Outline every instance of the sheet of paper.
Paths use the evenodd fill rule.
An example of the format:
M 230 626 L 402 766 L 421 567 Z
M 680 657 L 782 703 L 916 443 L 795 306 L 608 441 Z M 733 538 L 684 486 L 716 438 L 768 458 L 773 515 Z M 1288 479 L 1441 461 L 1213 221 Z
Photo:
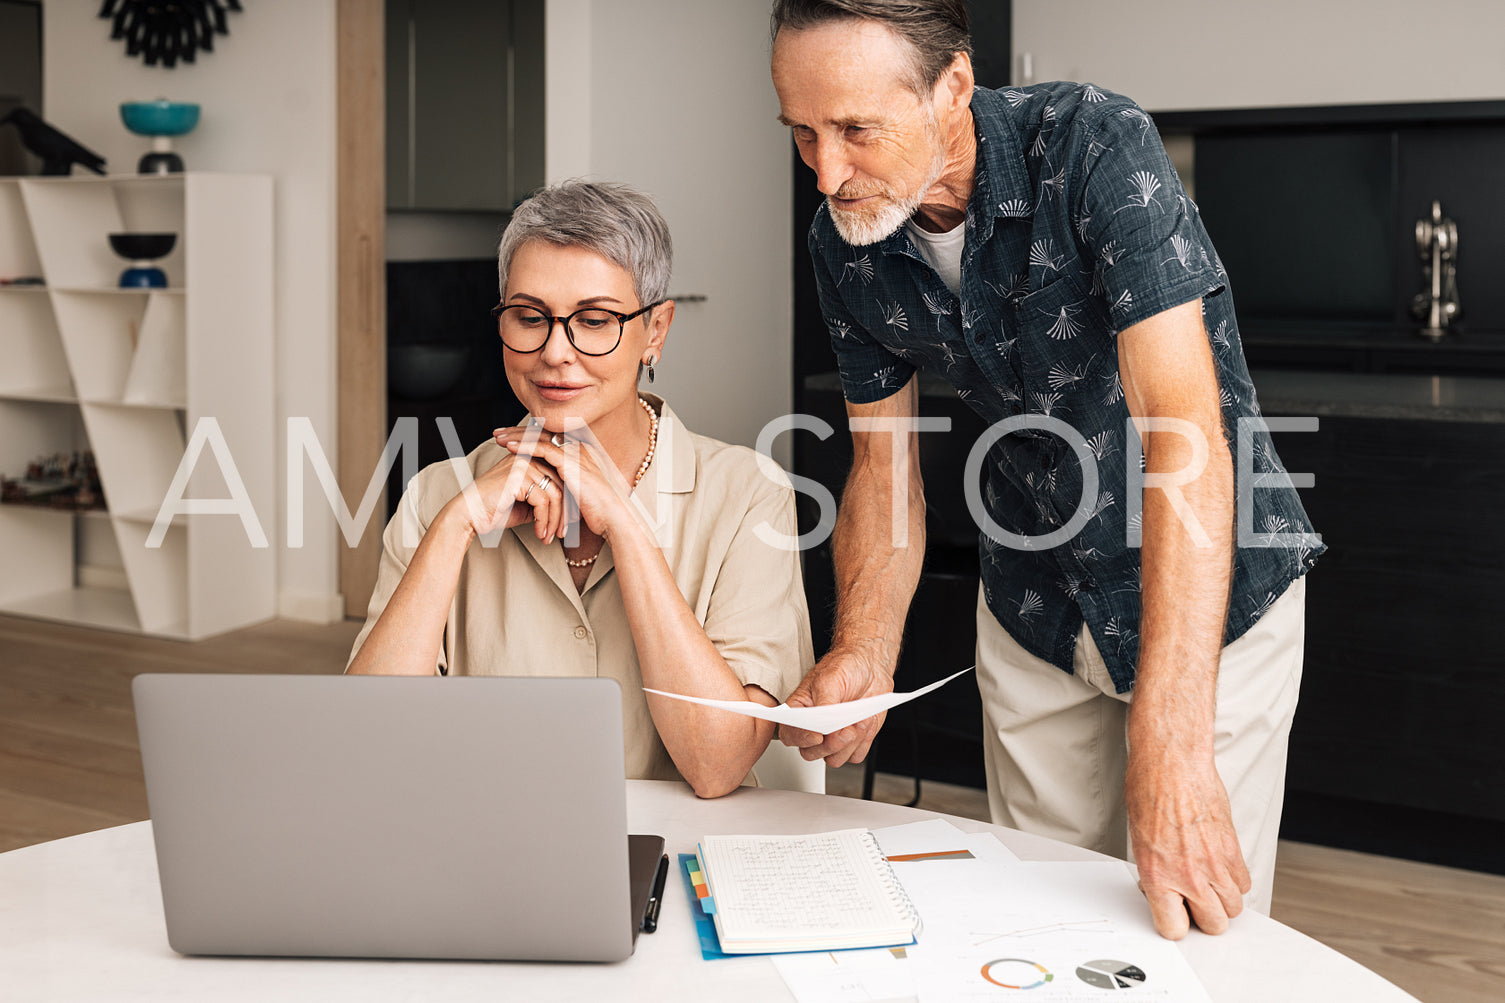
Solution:
M 933 916 L 941 920 L 944 931 L 946 913 L 980 907 L 975 900 L 979 889 L 998 888 L 1006 879 L 1007 870 L 1018 858 L 989 833 L 966 833 L 941 818 L 872 830 L 884 854 L 920 858 L 891 863 L 894 872 L 922 918 L 921 943 L 932 935 L 923 925 Z M 901 948 L 778 955 L 771 958 L 791 992 L 800 1003 L 882 1003 L 917 999 L 912 947 Z M 961 850 L 966 856 L 950 855 Z
M 978 859 L 1007 862 L 1018 861 L 1017 856 L 989 833 L 975 834 L 967 833 L 943 819 L 938 818 L 871 830 L 886 856 L 921 854 L 960 849 L 970 849 Z
M 1158 936 L 1128 864 L 1109 862 L 1016 863 L 1001 870 L 997 880 L 977 882 L 969 893 L 950 888 L 945 908 L 939 908 L 933 895 L 905 884 L 912 898 L 931 899 L 927 907 L 916 901 L 925 922 L 923 935 L 907 956 L 920 1003 L 995 1000 L 1011 991 L 1028 990 L 1031 1003 L 1070 1003 L 1103 999 L 1105 992 L 1133 991 L 1133 999 L 1209 1003 L 1209 998 L 1175 944 Z
M 781 705 L 771 708 L 748 701 L 710 699 L 666 692 L 645 687 L 644 691 L 696 704 L 719 708 L 735 713 L 787 725 L 822 734 L 828 734 L 931 692 L 972 669 L 969 668 L 909 693 L 892 693 L 840 703 L 804 708 Z
M 882 949 L 772 955 L 771 959 L 791 993 L 801 1003 L 912 1003 L 916 998 L 912 973 L 913 965 L 908 958 L 909 947 Z

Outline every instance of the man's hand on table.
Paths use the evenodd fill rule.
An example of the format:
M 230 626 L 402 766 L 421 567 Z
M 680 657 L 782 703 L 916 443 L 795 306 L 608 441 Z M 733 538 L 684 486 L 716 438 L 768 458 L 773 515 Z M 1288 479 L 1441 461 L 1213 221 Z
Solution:
M 792 707 L 819 706 L 885 694 L 893 691 L 893 680 L 890 674 L 874 666 L 863 656 L 833 650 L 814 666 L 785 702 Z M 808 761 L 824 758 L 828 766 L 839 767 L 849 762 L 860 763 L 864 760 L 876 735 L 886 716 L 884 712 L 827 735 L 781 725 L 778 736 L 784 744 L 800 748 L 803 758 Z
M 1135 752 L 1131 747 L 1125 790 L 1133 855 L 1140 874 L 1139 884 L 1149 904 L 1157 931 L 1167 939 L 1178 940 L 1188 934 L 1188 915 L 1207 934 L 1222 934 L 1243 908 L 1242 895 L 1251 889 L 1251 878 L 1241 852 L 1232 820 L 1228 794 L 1209 756 L 1205 761 Z

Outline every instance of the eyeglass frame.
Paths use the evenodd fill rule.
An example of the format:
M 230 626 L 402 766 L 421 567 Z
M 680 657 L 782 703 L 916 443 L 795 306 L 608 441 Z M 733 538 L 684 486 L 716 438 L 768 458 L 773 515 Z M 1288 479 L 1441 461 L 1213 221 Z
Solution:
M 539 307 L 524 303 L 500 303 L 489 311 L 499 323 L 502 313 L 509 309 L 518 308 L 532 310 L 548 321 L 547 333 L 543 341 L 537 348 L 525 351 L 513 348 L 500 338 L 500 329 L 497 333 L 505 348 L 517 354 L 533 354 L 543 350 L 547 346 L 556 322 L 563 324 L 568 342 L 577 352 L 590 357 L 603 357 L 612 353 L 620 346 L 626 323 L 669 301 L 667 297 L 629 313 L 623 313 L 598 306 L 583 307 L 566 316 L 551 315 Z M 569 321 L 580 314 L 591 311 L 604 312 L 616 318 L 619 323 L 618 341 L 606 352 L 596 353 L 585 351 L 576 343 Z

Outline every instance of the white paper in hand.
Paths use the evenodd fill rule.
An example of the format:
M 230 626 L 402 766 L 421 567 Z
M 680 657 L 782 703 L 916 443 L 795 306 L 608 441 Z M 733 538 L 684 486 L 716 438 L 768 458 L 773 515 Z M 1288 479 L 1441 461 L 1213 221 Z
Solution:
M 827 735 L 933 691 L 973 668 L 969 668 L 909 693 L 891 693 L 844 702 L 813 707 L 792 707 L 782 704 L 775 707 L 768 707 L 749 701 L 720 700 L 670 693 L 645 687 L 644 691 L 696 704 L 719 708 L 735 713 Z

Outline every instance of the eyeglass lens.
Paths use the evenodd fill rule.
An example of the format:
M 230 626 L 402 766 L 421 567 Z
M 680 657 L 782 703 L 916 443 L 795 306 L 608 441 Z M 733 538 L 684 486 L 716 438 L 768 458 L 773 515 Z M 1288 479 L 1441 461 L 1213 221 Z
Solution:
M 614 350 L 621 338 L 623 327 L 617 316 L 609 311 L 586 308 L 569 315 L 565 322 L 567 336 L 577 350 L 587 355 L 605 355 Z M 552 323 L 549 315 L 531 306 L 513 305 L 499 311 L 499 333 L 505 345 L 516 352 L 531 352 L 540 349 L 548 339 Z

